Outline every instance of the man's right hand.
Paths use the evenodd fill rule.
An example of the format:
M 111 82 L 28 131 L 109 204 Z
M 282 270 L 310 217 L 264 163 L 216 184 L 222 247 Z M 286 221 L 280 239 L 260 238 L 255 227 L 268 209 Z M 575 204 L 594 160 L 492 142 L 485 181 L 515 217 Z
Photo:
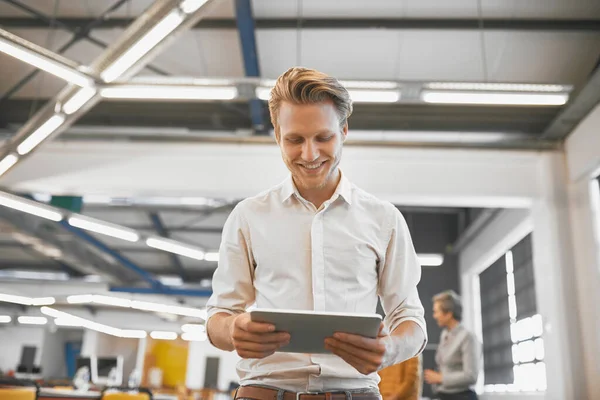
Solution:
M 230 327 L 230 334 L 232 343 L 238 355 L 243 358 L 264 358 L 271 355 L 279 348 L 289 343 L 290 339 L 289 333 L 283 332 L 275 332 L 275 326 L 271 324 L 255 322 L 251 321 L 250 313 L 244 313 L 235 317 Z

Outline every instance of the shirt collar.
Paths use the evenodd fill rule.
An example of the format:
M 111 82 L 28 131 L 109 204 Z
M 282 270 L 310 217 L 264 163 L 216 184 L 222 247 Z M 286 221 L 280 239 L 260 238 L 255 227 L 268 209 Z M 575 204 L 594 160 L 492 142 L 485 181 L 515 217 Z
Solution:
M 352 189 L 351 184 L 340 169 L 341 178 L 339 183 L 332 197 L 332 198 L 336 198 L 339 194 L 350 206 L 352 203 L 351 195 Z M 282 193 L 282 202 L 287 201 L 291 196 L 295 194 L 298 198 L 302 198 L 301 197 L 293 181 L 291 173 L 284 182 L 283 181 L 281 195 Z

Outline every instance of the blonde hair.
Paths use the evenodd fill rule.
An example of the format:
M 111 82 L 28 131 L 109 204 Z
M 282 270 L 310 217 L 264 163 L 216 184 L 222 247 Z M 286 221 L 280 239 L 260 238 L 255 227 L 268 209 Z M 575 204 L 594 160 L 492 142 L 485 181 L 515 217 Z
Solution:
M 299 67 L 294 67 L 289 69 L 278 78 L 274 87 L 271 91 L 269 106 L 271 121 L 275 129 L 276 136 L 279 137 L 279 127 L 277 119 L 282 102 L 288 102 L 294 104 L 315 104 L 330 100 L 335 106 L 340 122 L 340 127 L 346 126 L 347 121 L 353 110 L 352 103 L 348 92 L 344 86 L 336 79 L 317 70 Z

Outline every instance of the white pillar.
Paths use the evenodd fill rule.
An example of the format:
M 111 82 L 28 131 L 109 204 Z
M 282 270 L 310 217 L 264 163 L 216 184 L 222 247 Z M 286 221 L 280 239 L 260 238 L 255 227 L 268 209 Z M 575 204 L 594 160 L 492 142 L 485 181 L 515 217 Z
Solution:
M 584 372 L 586 380 L 588 399 L 598 398 L 600 391 L 600 255 L 600 239 L 597 225 L 600 221 L 598 214 L 598 208 L 600 208 L 600 196 L 597 185 L 591 185 L 589 179 L 585 177 L 577 182 L 571 184 L 569 188 L 572 229 L 572 241 L 574 249 L 575 261 L 573 265 L 573 272 L 576 277 L 579 318 L 581 325 L 581 340 L 584 346 L 583 359 Z
M 543 154 L 540 159 L 539 172 L 540 197 L 533 202 L 532 213 L 534 229 L 532 238 L 537 308 L 544 321 L 544 329 L 545 358 L 547 377 L 547 385 L 546 400 L 586 400 L 584 370 L 577 297 L 577 288 L 573 265 L 574 258 L 572 241 L 567 179 L 565 159 L 563 153 Z

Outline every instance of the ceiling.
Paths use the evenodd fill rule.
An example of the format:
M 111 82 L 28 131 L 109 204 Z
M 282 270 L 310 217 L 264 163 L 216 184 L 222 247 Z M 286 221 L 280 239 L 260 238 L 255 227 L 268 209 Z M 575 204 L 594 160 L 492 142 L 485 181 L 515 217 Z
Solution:
M 292 65 L 301 65 L 319 69 L 342 79 L 430 82 L 442 81 L 473 82 L 547 83 L 573 85 L 572 100 L 586 84 L 600 61 L 600 3 L 592 0 L 515 1 L 437 0 L 369 1 L 345 1 L 343 8 L 338 1 L 294 0 L 255 0 L 251 2 L 254 17 L 257 67 L 261 78 L 275 78 Z M 567 106 L 485 106 L 406 104 L 374 104 L 356 103 L 350 129 L 420 132 L 430 131 L 501 132 L 507 134 L 504 140 L 485 145 L 489 147 L 548 147 L 560 140 L 544 140 L 543 133 Z M 103 52 L 103 46 L 115 41 L 124 31 L 152 2 L 145 0 L 125 1 L 105 18 L 95 21 L 115 2 L 2 0 L 0 4 L 0 26 L 10 32 L 85 65 L 89 64 Z M 244 46 L 237 28 L 234 0 L 218 0 L 204 18 L 156 56 L 137 76 L 243 77 L 245 73 Z M 118 137 L 130 137 L 121 127 L 152 127 L 160 130 L 144 139 L 161 139 L 160 127 L 233 132 L 252 128 L 252 119 L 247 102 L 153 102 L 104 100 L 75 122 L 75 127 L 101 127 Z M 24 82 L 35 69 L 15 59 L 0 53 L 0 69 L 4 72 L 0 81 L 0 130 L 8 138 L 41 107 L 65 86 L 63 80 L 41 72 Z M 77 28 L 94 24 L 87 37 L 76 37 Z M 262 120 L 270 127 L 267 108 L 262 106 Z M 87 137 L 67 132 L 62 139 Z
M 600 100 L 600 90 L 592 90 L 600 74 L 600 2 L 596 0 L 369 0 L 252 0 L 253 35 L 239 27 L 235 0 L 213 0 L 209 13 L 156 55 L 136 76 L 207 77 L 242 78 L 250 75 L 249 66 L 254 67 L 259 78 L 273 79 L 293 65 L 315 68 L 345 80 L 401 82 L 407 86 L 428 82 L 465 82 L 572 85 L 570 100 L 565 106 L 438 105 L 419 103 L 356 103 L 350 122 L 350 140 L 355 129 L 363 140 L 381 141 L 383 146 L 406 146 L 405 139 L 395 139 L 394 133 L 407 132 L 417 136 L 411 145 L 426 143 L 428 133 L 438 133 L 429 145 L 439 146 L 534 149 L 559 148 L 569 128 Z M 58 224 L 0 208 L 0 270 L 63 272 L 69 278 L 100 274 L 111 286 L 144 285 L 144 278 L 129 266 L 134 265 L 160 278 L 177 277 L 186 285 L 201 289 L 216 267 L 215 261 L 200 261 L 91 233 L 86 241 Z M 225 141 L 233 136 L 241 146 L 254 141 L 260 132 L 252 130 L 257 118 L 270 127 L 265 102 L 260 103 L 258 117 L 250 112 L 255 99 L 230 101 L 124 101 L 104 100 L 82 114 L 67 131 L 52 139 L 63 142 L 86 141 L 110 143 L 120 140 L 147 142 L 193 142 L 210 135 L 211 141 Z M 85 66 L 94 63 L 155 2 L 144 0 L 100 2 L 92 0 L 0 0 L 0 28 Z M 104 204 L 85 201 L 82 214 L 135 229 L 143 233 L 169 237 L 216 252 L 223 224 L 238 199 L 216 199 L 218 207 L 147 204 L 152 198 L 139 198 L 142 203 L 124 199 Z M 65 88 L 65 82 L 0 52 L 0 136 L 8 142 L 31 118 Z M 442 253 L 467 230 L 469 210 L 454 208 L 401 208 L 415 226 L 428 217 L 443 222 L 455 235 L 434 249 L 427 249 L 427 239 L 414 239 L 418 250 Z M 499 139 L 472 141 L 453 137 L 454 133 L 503 134 Z M 48 164 L 48 170 L 32 169 L 25 174 L 33 180 L 58 166 Z M 549 126 L 565 126 L 549 136 Z M 573 118 L 570 110 L 576 105 L 580 116 Z M 256 53 L 249 51 L 248 41 L 255 43 Z M 99 241 L 114 253 L 99 249 Z M 94 168 L 92 155 L 87 162 L 90 169 Z M 53 249 L 59 249 L 61 256 L 51 255 Z M 112 169 L 101 167 L 106 176 Z M 61 168 L 72 169 L 66 162 Z

